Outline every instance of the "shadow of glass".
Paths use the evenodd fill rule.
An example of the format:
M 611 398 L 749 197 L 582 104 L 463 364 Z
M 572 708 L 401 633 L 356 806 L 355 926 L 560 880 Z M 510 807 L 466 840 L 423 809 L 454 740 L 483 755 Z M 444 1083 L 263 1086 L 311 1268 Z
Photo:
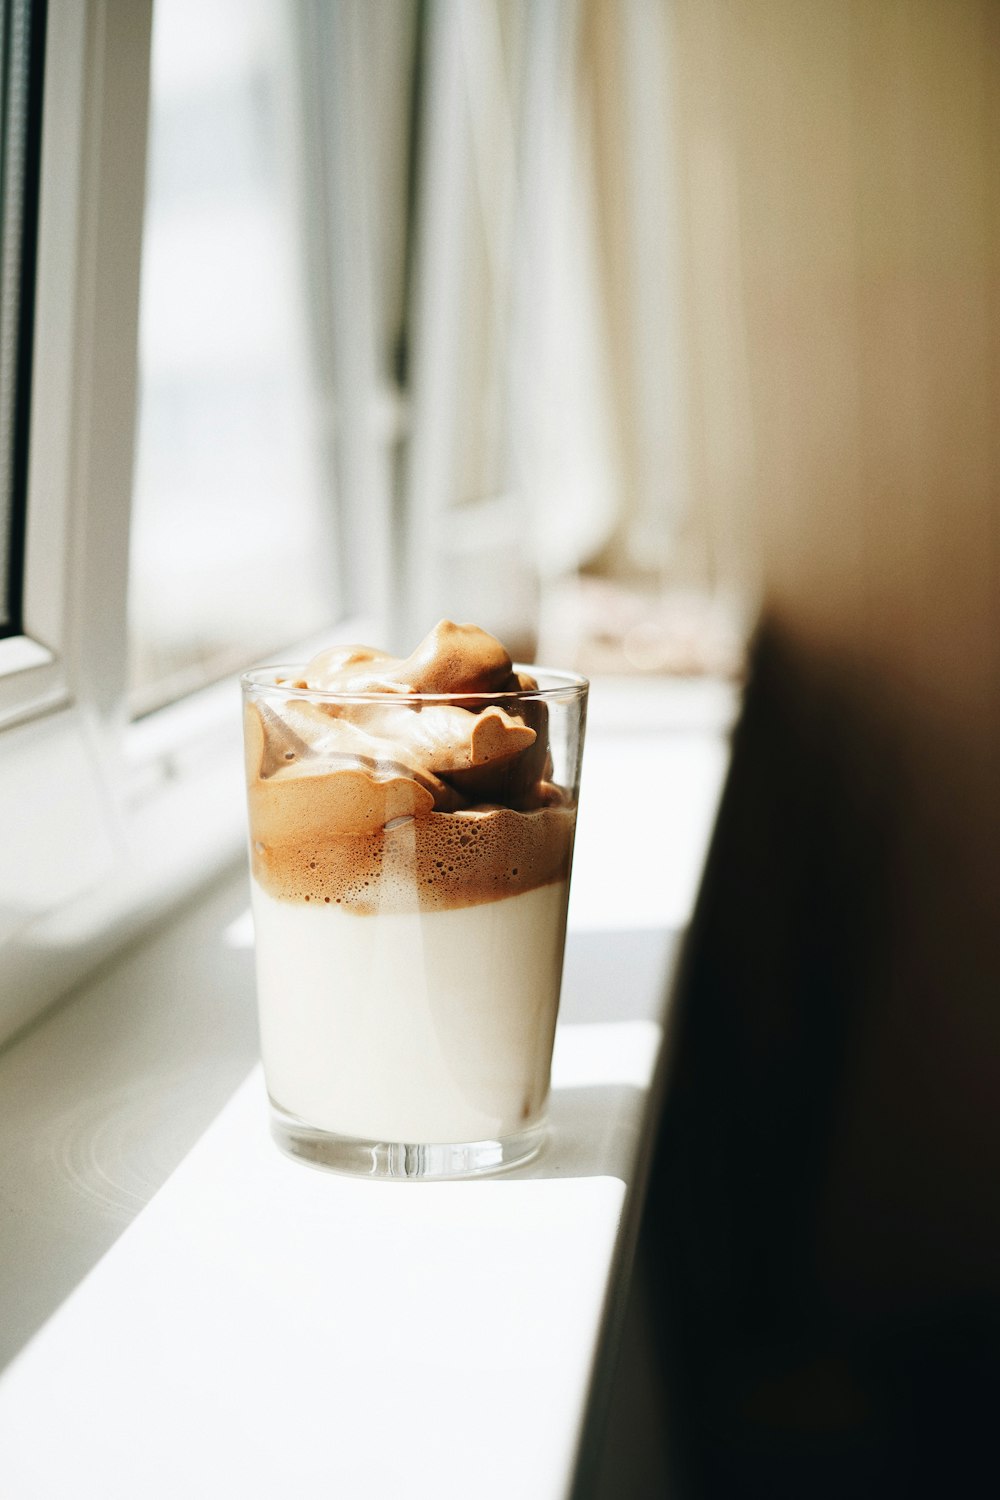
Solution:
M 532 1162 L 508 1175 L 507 1180 L 570 1179 L 613 1176 L 627 1182 L 631 1176 L 643 1121 L 643 1100 L 647 1090 L 633 1084 L 615 1083 L 553 1090 L 550 1100 L 548 1137 L 542 1150 Z
M 608 929 L 570 932 L 566 947 L 560 1020 L 569 1023 L 627 1020 L 661 1020 L 664 1001 L 675 969 L 682 933 L 664 928 L 642 929 Z

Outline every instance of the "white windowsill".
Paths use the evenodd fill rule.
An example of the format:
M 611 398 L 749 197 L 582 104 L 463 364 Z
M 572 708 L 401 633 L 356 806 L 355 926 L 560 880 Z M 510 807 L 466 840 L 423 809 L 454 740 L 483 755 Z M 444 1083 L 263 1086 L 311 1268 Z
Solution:
M 0 639 L 0 676 L 12 675 L 39 666 L 49 664 L 53 659 L 53 653 L 44 646 L 27 636 L 20 635 Z
M 597 685 L 589 731 L 548 1147 L 537 1163 L 498 1179 L 452 1184 L 383 1184 L 345 1180 L 286 1161 L 267 1139 L 262 1081 L 255 1067 L 256 1038 L 243 870 L 216 885 L 0 1055 L 0 1296 L 7 1311 L 0 1336 L 0 1448 L 9 1500 L 240 1495 L 500 1497 L 564 1497 L 573 1480 L 597 1370 L 610 1357 L 641 1207 L 643 1159 L 652 1126 L 649 1085 L 660 1049 L 669 972 L 697 887 L 728 756 L 724 732 L 734 699 L 726 689 L 694 714 L 691 692 L 659 695 L 652 729 L 652 702 Z

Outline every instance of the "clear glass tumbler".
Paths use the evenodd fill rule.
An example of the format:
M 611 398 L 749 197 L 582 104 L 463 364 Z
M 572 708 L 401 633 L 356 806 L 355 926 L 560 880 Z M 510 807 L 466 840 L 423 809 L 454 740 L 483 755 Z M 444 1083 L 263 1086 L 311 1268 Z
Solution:
M 537 687 L 485 695 L 336 694 L 304 688 L 299 667 L 257 669 L 243 677 L 250 845 L 261 1047 L 275 1139 L 288 1153 L 338 1170 L 372 1177 L 439 1178 L 479 1175 L 527 1162 L 542 1146 L 558 1005 L 588 688 L 582 677 L 529 668 Z

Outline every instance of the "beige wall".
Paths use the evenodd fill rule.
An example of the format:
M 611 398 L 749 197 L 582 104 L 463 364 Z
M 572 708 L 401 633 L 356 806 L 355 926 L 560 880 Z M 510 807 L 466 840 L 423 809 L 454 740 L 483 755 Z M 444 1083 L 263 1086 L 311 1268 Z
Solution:
M 891 675 L 906 694 L 933 695 L 944 713 L 975 721 L 996 710 L 1000 677 L 1000 447 L 996 433 L 1000 405 L 1000 7 L 984 0 L 676 0 L 679 112 L 686 181 L 689 328 L 695 392 L 694 442 L 699 497 L 709 513 L 736 509 L 753 552 L 734 563 L 758 567 L 767 598 L 801 630 L 844 646 Z
M 1000 548 L 1000 6 L 989 0 L 674 0 L 692 393 L 692 480 L 717 568 L 758 580 L 766 611 L 805 659 L 839 674 L 846 712 L 881 718 L 899 757 L 885 795 L 898 798 L 900 832 L 886 914 L 896 935 L 885 995 L 873 1012 L 846 1110 L 844 1172 L 870 1176 L 873 1206 L 895 1191 L 914 1198 L 900 1218 L 910 1232 L 949 1220 L 956 1232 L 925 1240 L 943 1257 L 1000 1251 L 1000 1216 L 977 1197 L 1000 1163 Z M 916 1175 L 894 1170 L 906 1154 L 922 1163 Z

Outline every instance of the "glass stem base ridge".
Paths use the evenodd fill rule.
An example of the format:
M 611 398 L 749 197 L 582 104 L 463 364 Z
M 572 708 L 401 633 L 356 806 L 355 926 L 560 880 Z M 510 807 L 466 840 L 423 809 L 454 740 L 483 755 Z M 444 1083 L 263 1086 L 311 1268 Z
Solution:
M 272 1136 L 281 1148 L 289 1156 L 332 1171 L 353 1176 L 389 1180 L 442 1180 L 478 1177 L 512 1169 L 530 1161 L 539 1153 L 547 1133 L 544 1119 L 504 1138 L 460 1143 L 418 1143 L 382 1142 L 339 1135 L 319 1129 L 286 1112 L 272 1100 L 270 1110 Z

